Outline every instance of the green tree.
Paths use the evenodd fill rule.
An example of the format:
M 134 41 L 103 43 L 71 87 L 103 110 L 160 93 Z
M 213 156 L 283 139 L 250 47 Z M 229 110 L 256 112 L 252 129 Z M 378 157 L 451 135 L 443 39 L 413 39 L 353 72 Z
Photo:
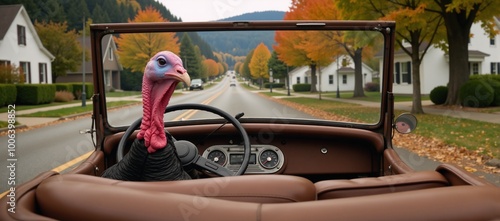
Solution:
M 92 13 L 92 18 L 93 22 L 98 23 L 106 23 L 111 22 L 111 20 L 108 15 L 99 5 L 96 5 L 93 10 Z
M 241 72 L 242 76 L 249 80 L 253 78 L 250 71 L 249 65 L 254 53 L 255 49 L 252 49 L 247 55 L 241 69 Z
M 268 62 L 271 56 L 271 54 L 269 50 L 265 44 L 264 43 L 260 43 L 255 49 L 252 57 L 249 64 L 250 72 L 253 77 L 257 79 L 259 79 L 260 85 L 259 83 L 259 88 L 262 89 L 263 83 L 264 78 L 268 78 L 269 77 L 269 73 Z
M 66 23 L 55 23 L 51 22 L 47 23 L 43 22 L 35 22 L 35 27 L 42 44 L 56 57 L 52 63 L 52 76 L 53 82 L 57 82 L 57 77 L 62 76 L 66 76 L 67 71 L 76 71 L 81 64 L 82 60 L 82 49 L 77 39 L 78 36 L 75 30 L 67 31 L 68 27 Z M 90 53 L 86 53 L 87 56 Z
M 470 30 L 473 23 L 477 22 L 481 22 L 484 29 L 490 33 L 490 37 L 496 35 L 493 29 L 494 25 L 493 16 L 500 16 L 500 1 L 496 0 L 426 0 L 427 6 L 426 11 L 437 13 L 443 18 L 446 29 L 446 35 L 447 45 L 442 45 L 449 56 L 449 71 L 448 96 L 445 105 L 460 105 L 461 101 L 459 99 L 458 92 L 460 88 L 469 78 L 469 69 L 468 44 L 470 36 Z
M 86 4 L 86 0 L 66 0 L 63 5 L 65 10 L 66 14 L 68 29 L 69 30 L 81 30 L 83 26 L 83 21 L 84 17 L 89 18 L 90 17 L 90 13 Z
M 180 57 L 183 61 L 183 65 L 187 70 L 192 79 L 203 77 L 201 75 L 202 68 L 201 57 L 197 54 L 194 46 L 191 41 L 190 37 L 185 33 L 184 33 L 181 39 L 180 50 Z

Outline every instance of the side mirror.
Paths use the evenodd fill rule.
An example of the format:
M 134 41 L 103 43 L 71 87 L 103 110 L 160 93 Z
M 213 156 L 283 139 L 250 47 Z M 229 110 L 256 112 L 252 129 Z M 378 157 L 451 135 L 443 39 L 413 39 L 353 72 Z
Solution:
M 396 118 L 394 123 L 393 126 L 399 133 L 405 134 L 410 133 L 416 129 L 417 125 L 417 120 L 415 116 L 409 113 L 403 113 Z

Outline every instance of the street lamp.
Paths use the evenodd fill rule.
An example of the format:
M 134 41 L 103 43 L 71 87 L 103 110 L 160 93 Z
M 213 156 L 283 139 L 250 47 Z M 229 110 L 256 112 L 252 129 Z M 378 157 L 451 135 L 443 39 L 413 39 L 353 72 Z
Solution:
M 270 93 L 272 93 L 273 81 L 273 73 L 271 67 L 269 70 L 269 75 L 270 75 L 269 79 L 270 85 Z

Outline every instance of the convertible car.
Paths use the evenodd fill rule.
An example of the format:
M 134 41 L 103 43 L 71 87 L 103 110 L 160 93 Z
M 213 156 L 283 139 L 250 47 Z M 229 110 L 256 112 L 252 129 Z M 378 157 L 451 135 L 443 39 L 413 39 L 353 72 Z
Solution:
M 8 194 L 1 199 L 0 220 L 303 220 L 491 220 L 500 220 L 500 188 L 452 164 L 442 164 L 430 171 L 417 170 L 406 164 L 393 147 L 392 140 L 395 133 L 408 133 L 416 129 L 417 120 L 410 114 L 394 114 L 392 86 L 396 74 L 402 72 L 394 64 L 395 22 L 385 21 L 228 21 L 224 22 L 191 22 L 91 24 L 91 44 L 94 86 L 92 128 L 87 131 L 96 144 L 93 153 L 74 169 L 64 173 L 48 171 L 16 187 L 14 196 Z M 197 33 L 201 38 L 234 43 L 243 64 L 248 53 L 254 53 L 249 65 L 256 84 L 242 83 L 240 87 L 229 87 L 231 77 L 227 74 L 204 76 L 202 72 L 196 72 L 186 60 L 172 49 L 129 53 L 144 61 L 142 81 L 142 104 L 113 111 L 108 109 L 108 85 L 112 77 L 105 68 L 105 61 L 110 56 L 105 48 L 111 34 L 118 42 L 126 38 L 138 44 L 161 45 L 162 40 L 173 39 L 179 42 L 184 33 Z M 349 93 L 367 83 L 376 81 L 376 74 L 365 69 L 368 61 L 380 70 L 378 77 L 380 84 L 377 95 L 378 107 L 365 107 L 336 100 L 334 92 Z M 183 90 L 176 86 L 195 78 L 209 78 L 215 83 L 200 93 Z M 280 59 L 297 67 L 270 70 L 267 61 L 275 49 Z M 284 83 L 284 88 L 274 88 L 273 96 L 282 93 L 278 98 L 269 97 L 264 86 L 259 92 L 260 82 L 273 77 L 275 83 Z M 317 88 L 317 93 L 303 92 L 304 98 L 287 99 L 287 90 L 298 90 L 305 85 Z M 247 78 L 228 61 L 218 60 L 227 63 L 231 71 L 243 79 Z M 335 114 L 310 114 L 321 107 Z M 118 50 L 125 50 L 126 45 L 118 45 Z

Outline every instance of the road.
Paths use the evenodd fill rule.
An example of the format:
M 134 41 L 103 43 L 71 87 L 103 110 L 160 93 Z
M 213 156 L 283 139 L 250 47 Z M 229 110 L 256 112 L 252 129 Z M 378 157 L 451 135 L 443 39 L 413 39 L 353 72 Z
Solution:
M 44 127 L 23 132 L 16 133 L 16 159 L 15 176 L 17 184 L 23 183 L 31 179 L 41 172 L 54 169 L 61 170 L 69 168 L 67 162 L 79 157 L 84 160 L 84 155 L 93 149 L 92 140 L 88 134 L 80 134 L 80 130 L 87 129 L 92 125 L 89 117 L 75 120 Z M 230 87 L 227 79 L 222 83 L 201 91 L 188 91 L 180 95 L 172 97 L 170 104 L 189 103 L 202 103 L 217 107 L 224 110 L 233 116 L 244 111 L 244 117 L 261 116 L 267 116 L 276 118 L 283 117 L 315 118 L 296 110 L 271 101 L 240 87 Z M 142 116 L 142 106 L 138 105 L 109 112 L 109 121 L 112 126 L 129 125 L 138 118 Z M 4 160 L 0 162 L 0 194 L 8 189 L 9 170 L 7 168 L 10 162 Z M 165 121 L 177 118 L 185 112 L 178 111 L 165 115 Z M 188 118 L 207 118 L 211 113 L 198 111 Z M 0 144 L 7 144 L 8 136 L 0 136 Z M 5 160 L 7 153 L 6 148 L 2 148 L 0 155 Z

